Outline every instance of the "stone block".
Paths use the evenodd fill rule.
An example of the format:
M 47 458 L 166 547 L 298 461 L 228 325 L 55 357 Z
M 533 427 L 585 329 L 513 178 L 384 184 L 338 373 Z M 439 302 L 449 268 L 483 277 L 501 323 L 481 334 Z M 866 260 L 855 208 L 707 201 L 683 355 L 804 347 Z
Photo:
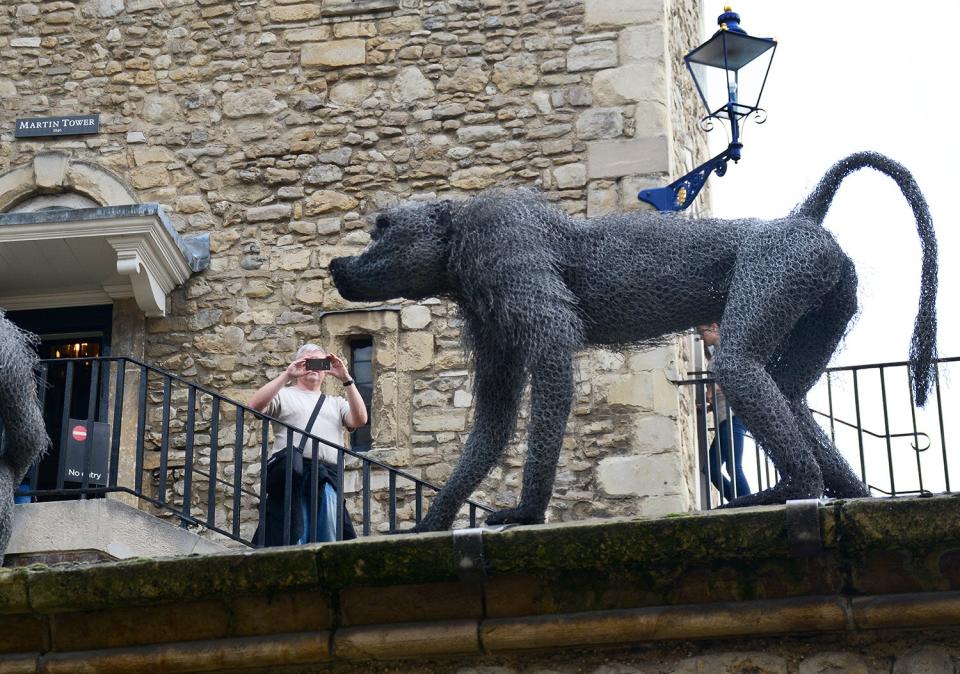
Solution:
M 354 79 L 338 82 L 330 88 L 328 97 L 331 102 L 344 107 L 354 107 L 358 106 L 372 94 L 376 89 L 376 82 L 368 78 Z M 349 154 L 346 162 L 349 163 Z M 335 162 L 344 165 L 346 164 L 339 162 Z M 349 151 L 349 147 L 344 149 Z
M 554 181 L 559 189 L 570 189 L 582 187 L 586 184 L 586 168 L 584 164 L 577 163 L 575 164 L 568 164 L 555 168 L 553 172 Z
M 622 105 L 643 100 L 660 100 L 666 97 L 667 91 L 662 64 L 654 61 L 644 61 L 602 71 L 595 75 L 592 85 L 593 100 L 596 106 L 605 107 Z
M 138 189 L 147 189 L 167 185 L 171 183 L 171 176 L 164 166 L 154 165 L 148 165 L 130 171 L 130 178 L 132 185 Z
M 418 432 L 464 431 L 466 427 L 466 420 L 467 416 L 465 410 L 440 410 L 436 408 L 424 408 L 413 412 L 413 421 L 414 429 Z
M 69 156 L 58 152 L 39 153 L 33 159 L 34 181 L 38 188 L 53 188 L 63 186 L 69 164 Z
M 481 591 L 478 585 L 453 582 L 443 582 L 419 585 L 398 585 L 390 587 L 360 587 L 344 589 L 340 594 L 340 608 L 343 625 L 387 624 L 401 622 L 442 621 L 464 618 L 480 618 L 483 612 Z
M 480 125 L 476 126 L 469 126 L 463 127 L 457 130 L 457 141 L 464 144 L 471 144 L 479 142 L 487 142 L 502 139 L 508 137 L 509 132 L 500 125 Z
M 645 24 L 659 21 L 664 13 L 664 0 L 585 0 L 585 13 L 584 22 L 588 30 L 603 27 L 629 26 L 636 24 Z
M 283 22 L 306 21 L 318 18 L 321 12 L 321 8 L 320 3 L 305 3 L 301 4 L 271 7 L 268 12 L 270 20 L 276 22 Z
M 893 668 L 893 674 L 943 674 L 955 672 L 952 658 L 949 650 L 942 646 L 924 646 L 904 654 L 897 658 Z
M 303 204 L 304 214 L 308 216 L 325 213 L 332 211 L 350 211 L 358 205 L 358 200 L 351 196 L 343 193 L 327 190 L 318 190 L 307 197 Z
M 366 41 L 362 39 L 348 39 L 312 44 L 306 44 L 301 47 L 301 65 L 305 67 L 321 66 L 334 67 L 353 65 L 360 65 L 366 63 Z
M 588 187 L 587 194 L 587 217 L 596 217 L 607 214 L 617 212 L 619 208 L 620 195 L 616 183 L 609 181 L 591 181 Z
M 264 596 L 260 595 L 235 597 L 229 601 L 230 610 L 234 620 L 234 635 L 241 636 L 268 635 L 277 633 L 322 630 L 332 626 L 332 618 L 329 598 L 325 592 L 299 592 Z
M 592 42 L 584 44 L 577 44 L 571 47 L 567 54 L 566 71 L 575 72 L 617 67 L 618 63 L 618 54 L 617 43 L 612 41 L 605 41 L 601 42 Z
M 632 495 L 654 495 L 677 494 L 681 481 L 681 469 L 678 455 L 667 452 L 659 454 L 605 457 L 597 464 L 597 477 L 600 487 L 606 494 L 615 496 Z
M 10 39 L 9 46 L 16 48 L 36 48 L 41 46 L 41 37 L 22 37 Z
M 301 271 L 307 269 L 310 264 L 311 251 L 308 249 L 298 249 L 296 250 L 280 252 L 277 262 L 277 268 L 289 271 Z
M 634 124 L 637 136 L 650 136 L 667 135 L 669 114 L 668 108 L 664 102 L 653 100 L 649 101 L 639 101 L 634 106 Z
M 401 324 L 405 329 L 412 330 L 421 330 L 431 323 L 432 316 L 429 308 L 421 305 L 413 305 L 402 308 L 400 317 Z
M 433 82 L 426 78 L 419 68 L 411 66 L 402 69 L 397 76 L 391 89 L 391 98 L 396 102 L 409 105 L 418 100 L 434 98 L 435 92 Z
M 519 87 L 535 86 L 539 80 L 540 70 L 536 62 L 530 54 L 523 53 L 511 56 L 495 64 L 491 80 L 503 93 Z
M 680 437 L 678 424 L 675 420 L 664 416 L 648 414 L 637 418 L 633 425 L 631 444 L 638 453 L 651 454 L 663 452 L 675 455 L 680 444 Z
M 304 282 L 297 291 L 295 296 L 297 300 L 306 304 L 320 304 L 324 301 L 323 283 L 320 279 Z
M 628 27 L 621 31 L 618 38 L 618 43 L 620 63 L 625 65 L 631 63 L 646 61 L 661 62 L 666 52 L 666 44 L 662 25 L 658 23 L 650 25 Z
M 588 177 L 592 179 L 599 178 L 609 178 L 648 173 L 669 173 L 669 165 L 670 141 L 665 135 L 626 140 L 609 140 L 589 142 L 587 146 L 588 168 Z
M 488 166 L 476 166 L 471 168 L 455 171 L 450 177 L 450 184 L 461 189 L 468 190 L 480 190 L 494 185 L 506 168 L 495 168 Z
M 247 222 L 262 222 L 289 219 L 292 215 L 292 208 L 290 204 L 274 204 L 266 206 L 256 207 L 247 209 L 245 214 Z
M 723 672 L 749 672 L 753 674 L 788 674 L 787 660 L 779 655 L 763 653 L 741 653 L 726 653 L 697 656 L 679 661 L 673 670 L 674 674 L 709 674 Z
M 263 88 L 252 88 L 241 91 L 226 92 L 223 96 L 223 114 L 229 118 L 237 118 L 275 113 L 285 108 L 285 104 L 277 99 L 273 91 Z
M 17 90 L 15 85 L 12 80 L 6 79 L 0 79 L 0 99 L 5 98 L 12 98 L 17 96 Z
M 433 361 L 434 351 L 434 335 L 428 332 L 409 332 L 401 334 L 400 340 L 399 365 L 401 370 L 422 370 L 428 368 Z
M 591 140 L 612 138 L 623 135 L 624 127 L 624 118 L 622 108 L 594 108 L 585 111 L 581 114 L 576 123 L 577 136 L 582 140 Z
M 309 28 L 293 30 L 288 30 L 284 32 L 284 38 L 288 43 L 323 42 L 331 38 L 331 30 L 330 26 L 319 26 Z
M 830 652 L 826 653 L 819 653 L 806 658 L 799 665 L 798 674 L 832 674 L 837 671 L 846 674 L 871 674 L 871 669 L 862 656 L 854 653 L 844 652 Z

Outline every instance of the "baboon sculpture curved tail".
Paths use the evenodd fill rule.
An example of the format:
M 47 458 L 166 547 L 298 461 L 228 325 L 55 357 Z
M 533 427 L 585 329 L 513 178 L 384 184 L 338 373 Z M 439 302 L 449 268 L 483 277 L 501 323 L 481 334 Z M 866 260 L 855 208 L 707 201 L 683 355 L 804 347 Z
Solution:
M 800 498 L 869 496 L 867 488 L 811 416 L 805 395 L 821 376 L 857 309 L 855 266 L 821 223 L 843 178 L 859 168 L 872 167 L 895 179 L 914 211 L 923 249 L 922 287 L 911 352 L 916 400 L 926 401 L 935 356 L 937 263 L 935 238 L 927 206 L 907 169 L 880 154 L 865 152 L 849 156 L 830 169 L 811 195 L 788 216 L 773 221 L 690 219 L 669 213 L 637 212 L 580 220 L 557 210 L 539 194 L 528 190 L 490 190 L 464 202 L 439 201 L 402 206 L 378 215 L 370 247 L 360 255 L 331 261 L 333 280 L 344 299 L 355 301 L 447 297 L 457 303 L 464 318 L 465 338 L 474 362 L 475 421 L 461 458 L 417 530 L 449 529 L 464 501 L 496 464 L 513 432 L 524 384 L 531 384 L 527 452 L 518 507 L 489 515 L 487 524 L 542 522 L 551 494 L 565 425 L 573 400 L 572 356 L 577 349 L 593 345 L 631 346 L 649 344 L 699 324 L 719 322 L 721 343 L 714 361 L 716 377 L 728 399 L 777 468 L 781 480 L 772 488 L 733 500 L 734 506 L 773 503 Z

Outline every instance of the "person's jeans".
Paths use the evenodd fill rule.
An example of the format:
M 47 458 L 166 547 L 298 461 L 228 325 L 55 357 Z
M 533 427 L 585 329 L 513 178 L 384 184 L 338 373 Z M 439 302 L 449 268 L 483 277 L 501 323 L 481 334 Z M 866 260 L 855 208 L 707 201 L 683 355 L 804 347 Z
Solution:
M 336 541 L 337 491 L 327 482 L 322 482 L 318 487 L 318 512 L 316 521 L 317 529 L 316 542 L 329 542 Z M 301 505 L 303 520 L 303 533 L 298 543 L 304 544 L 309 542 L 309 529 L 310 481 L 312 474 L 310 468 L 309 459 L 305 460 L 304 483 L 302 491 Z
M 30 490 L 30 482 L 25 480 L 24 482 L 19 485 L 14 495 L 14 503 L 19 504 L 32 503 L 32 497 L 28 495 L 19 492 L 25 492 Z
M 730 480 L 721 473 L 721 466 L 725 464 L 727 473 L 734 477 L 736 485 L 736 496 L 741 496 L 752 493 L 742 467 L 743 443 L 747 431 L 738 417 L 734 415 L 732 428 L 733 444 L 731 449 L 729 418 L 721 422 L 709 450 L 710 473 L 711 481 L 718 490 L 722 488 L 724 497 L 727 501 L 734 499 L 733 486 Z M 717 448 L 719 438 L 719 449 Z

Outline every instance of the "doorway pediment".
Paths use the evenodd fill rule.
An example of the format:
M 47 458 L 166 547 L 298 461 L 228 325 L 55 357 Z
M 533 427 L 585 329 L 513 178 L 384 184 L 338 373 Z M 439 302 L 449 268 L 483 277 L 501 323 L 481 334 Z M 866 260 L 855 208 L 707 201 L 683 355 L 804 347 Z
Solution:
M 168 293 L 188 279 L 191 274 L 209 266 L 209 238 L 207 234 L 188 238 L 180 237 L 158 203 L 89 208 L 49 210 L 0 214 L 0 307 L 9 310 L 88 305 L 133 297 L 145 316 L 165 316 Z

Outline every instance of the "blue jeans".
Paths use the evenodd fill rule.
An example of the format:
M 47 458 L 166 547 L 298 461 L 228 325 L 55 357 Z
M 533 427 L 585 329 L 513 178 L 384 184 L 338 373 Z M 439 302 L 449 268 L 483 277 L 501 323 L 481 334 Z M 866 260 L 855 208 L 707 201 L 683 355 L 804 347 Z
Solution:
M 336 540 L 337 492 L 327 481 L 319 485 L 318 496 L 318 512 L 316 520 L 317 532 L 315 542 L 328 542 Z M 301 506 L 304 525 L 303 532 L 298 543 L 305 544 L 309 542 L 309 521 L 310 489 L 305 482 L 302 492 Z M 304 474 L 309 475 L 311 471 L 306 470 Z
M 732 428 L 733 442 L 733 447 L 730 446 L 730 434 L 729 418 L 721 422 L 709 450 L 709 460 L 711 481 L 718 490 L 722 489 L 724 497 L 728 501 L 734 499 L 733 486 L 730 480 L 721 473 L 721 466 L 725 465 L 728 474 L 734 478 L 736 485 L 736 495 L 741 496 L 752 493 L 742 467 L 743 443 L 747 431 L 738 417 L 734 415 Z M 718 452 L 718 437 L 720 448 Z
M 20 492 L 25 492 L 30 490 L 30 482 L 25 480 L 24 482 L 19 485 L 14 495 L 14 503 L 16 504 L 31 503 L 32 497 L 28 495 L 17 493 Z

